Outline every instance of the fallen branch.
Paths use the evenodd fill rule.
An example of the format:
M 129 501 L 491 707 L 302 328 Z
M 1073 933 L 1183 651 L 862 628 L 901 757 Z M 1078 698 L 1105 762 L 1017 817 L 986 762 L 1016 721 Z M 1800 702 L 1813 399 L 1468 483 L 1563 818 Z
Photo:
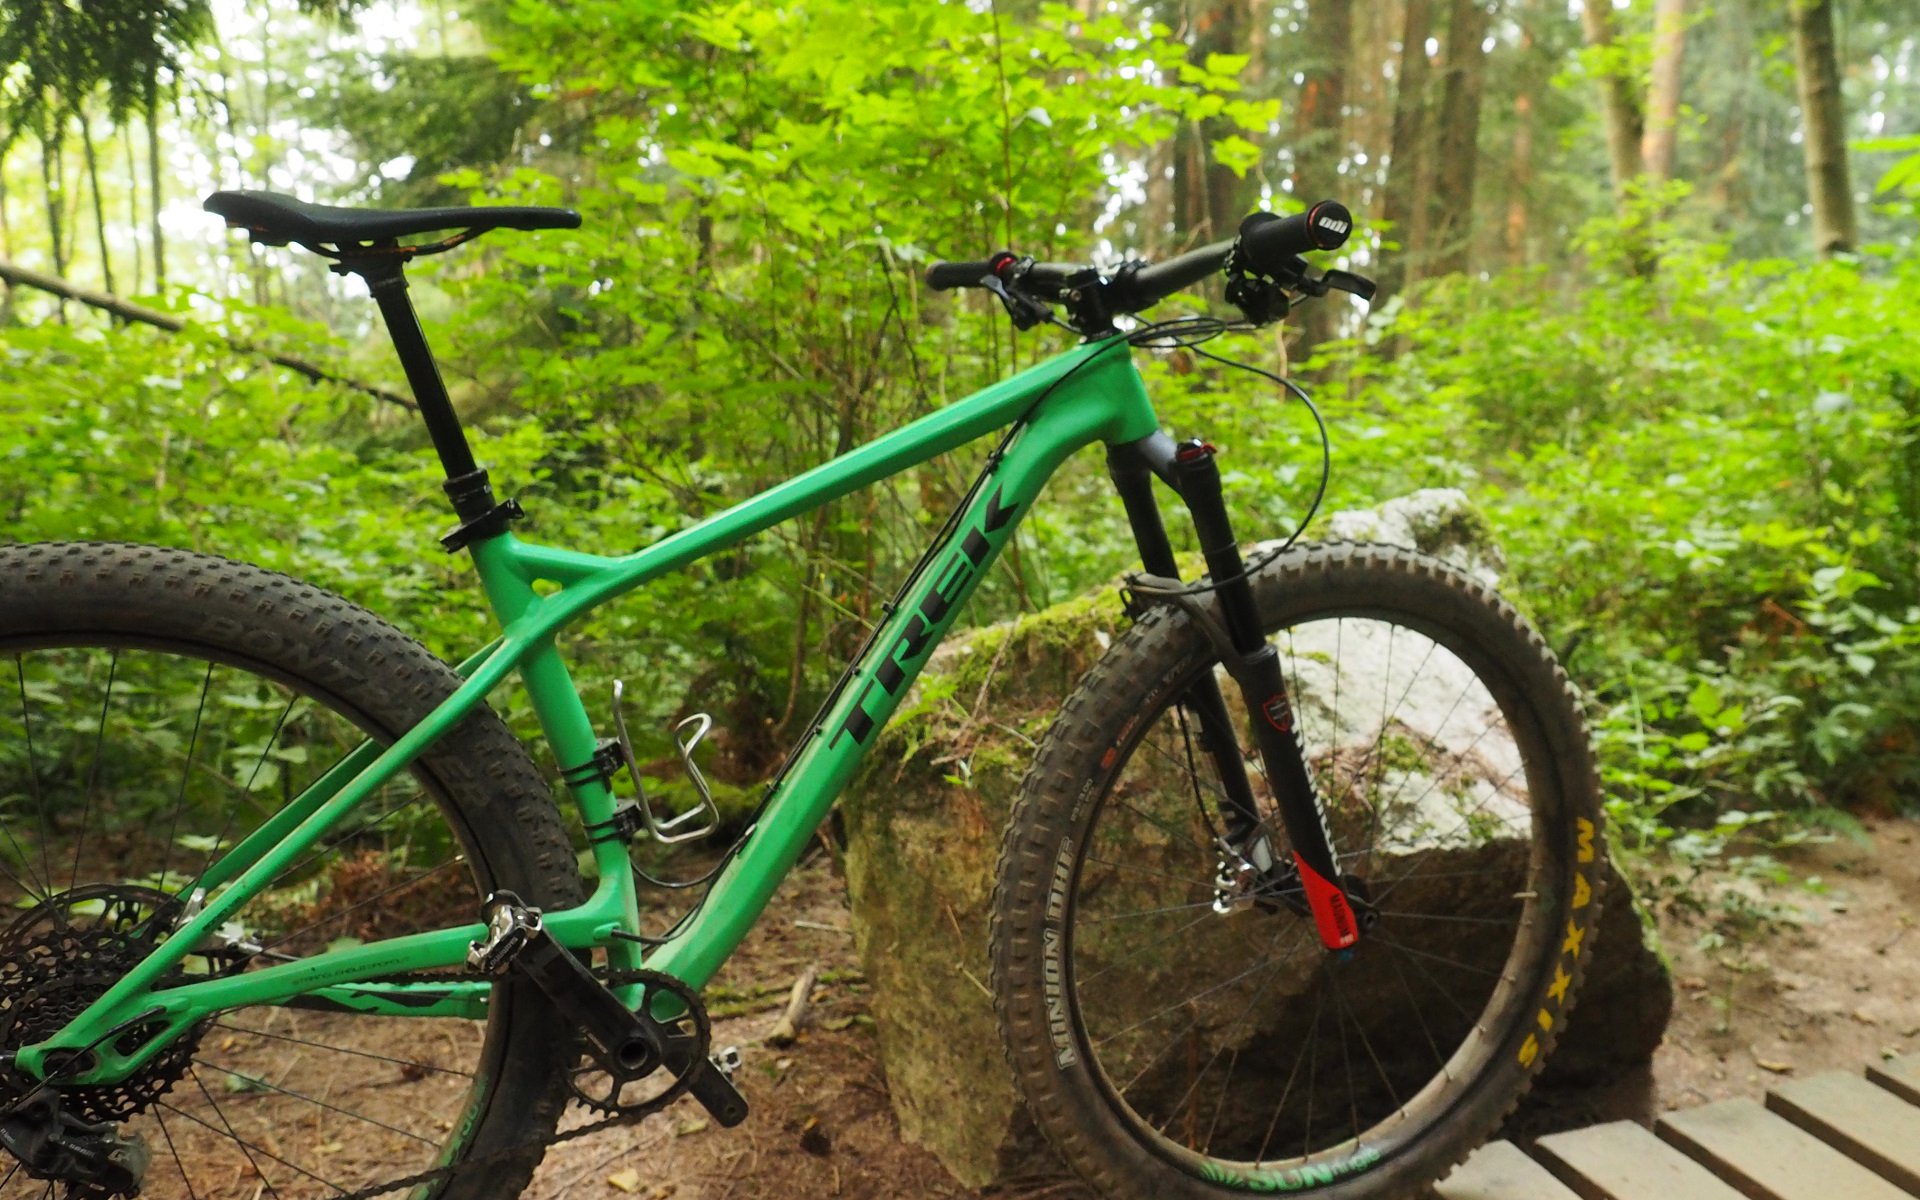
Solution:
M 806 1014 L 811 993 L 819 974 L 818 963 L 809 966 L 794 983 L 786 1010 L 766 1036 L 766 1041 L 773 1046 L 782 1047 L 790 1045 L 797 1039 L 799 1026 Z
M 115 296 L 83 288 L 62 279 L 0 260 L 0 280 L 9 284 L 34 288 L 108 312 L 123 319 L 143 323 L 176 333 L 184 330 L 188 322 L 176 315 L 138 305 Z M 226 338 L 225 343 L 237 352 L 265 358 L 312 381 L 335 383 L 411 410 L 418 409 L 414 401 L 390 391 L 336 374 L 310 361 L 268 350 L 236 339 Z

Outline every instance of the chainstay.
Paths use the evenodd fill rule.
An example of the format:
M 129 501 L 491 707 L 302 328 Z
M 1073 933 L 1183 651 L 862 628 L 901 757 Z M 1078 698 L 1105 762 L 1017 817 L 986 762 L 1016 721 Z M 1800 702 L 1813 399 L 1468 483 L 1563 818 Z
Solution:
M 635 1124 L 671 1105 L 659 1109 L 643 1106 L 630 1113 L 617 1113 L 564 1132 L 557 1131 L 546 1138 L 526 1142 L 328 1198 L 332 1200 L 366 1200 L 425 1185 L 448 1181 L 473 1170 L 504 1164 L 534 1149 L 544 1150 L 618 1126 Z M 369 985 L 422 984 L 460 982 L 498 982 L 497 977 L 468 972 L 416 972 L 385 976 L 361 982 Z M 684 990 L 687 985 L 666 973 L 639 969 L 601 969 L 594 971 L 606 986 L 616 987 L 639 983 L 656 983 Z

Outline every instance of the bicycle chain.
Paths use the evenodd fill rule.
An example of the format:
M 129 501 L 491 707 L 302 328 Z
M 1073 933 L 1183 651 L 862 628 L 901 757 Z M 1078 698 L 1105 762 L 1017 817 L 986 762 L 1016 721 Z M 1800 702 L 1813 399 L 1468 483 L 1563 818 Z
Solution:
M 368 1200 L 402 1190 L 448 1180 L 468 1171 L 504 1163 L 537 1148 L 543 1150 L 611 1128 L 644 1120 L 686 1095 L 685 1077 L 658 1097 L 647 1101 L 630 1111 L 619 1112 L 597 1121 L 541 1139 L 524 1143 L 336 1196 L 329 1200 Z M 689 1002 L 690 1011 L 699 1011 L 700 999 L 685 983 L 666 973 L 641 969 L 599 970 L 603 983 L 610 988 L 641 984 L 666 988 Z M 372 984 L 475 982 L 499 982 L 494 976 L 465 973 L 414 973 L 389 976 L 365 982 Z M 707 1052 L 707 1046 L 700 1046 L 688 1071 L 696 1068 Z M 704 1021 L 700 1027 L 710 1030 Z
M 395 1192 L 453 1179 L 463 1173 L 508 1162 L 534 1149 L 543 1150 L 617 1126 L 635 1123 L 655 1114 L 685 1095 L 685 1077 L 662 1094 L 635 1107 L 594 1122 L 540 1139 L 520 1144 L 328 1198 L 332 1200 L 368 1200 Z M 700 1011 L 698 995 L 685 983 L 666 973 L 641 969 L 615 969 L 596 972 L 608 988 L 639 984 L 666 988 L 689 1002 L 690 1011 Z M 450 982 L 499 983 L 498 978 L 477 973 L 401 973 L 363 982 L 370 985 L 421 983 L 445 985 Z M 700 1046 L 688 1071 L 696 1069 L 705 1057 L 708 1047 Z M 700 1027 L 711 1030 L 703 1020 Z

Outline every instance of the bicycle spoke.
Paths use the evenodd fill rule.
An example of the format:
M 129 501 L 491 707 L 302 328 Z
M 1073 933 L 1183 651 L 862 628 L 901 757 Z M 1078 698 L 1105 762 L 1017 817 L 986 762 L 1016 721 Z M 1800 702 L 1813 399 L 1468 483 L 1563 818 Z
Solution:
M 1320 1009 L 1324 1002 L 1324 987 L 1317 989 L 1316 1010 L 1309 1027 L 1311 1036 L 1300 1039 L 1300 1047 L 1264 1135 L 1254 1156 L 1255 1163 L 1262 1162 L 1278 1128 L 1280 1120 L 1299 1077 L 1299 1072 L 1308 1055 L 1317 1045 L 1311 1034 L 1318 1031 Z
M 321 919 L 288 933 L 282 935 L 262 947 L 262 952 L 272 950 L 306 934 L 403 891 L 410 889 L 460 864 L 464 861 L 458 856 L 400 882 L 344 908 L 330 913 Z
M 274 1040 L 393 1064 L 406 1069 L 417 1069 L 424 1072 L 445 1074 L 469 1079 L 473 1078 L 472 1073 L 450 1069 L 416 1060 L 403 1059 L 326 1043 L 317 1042 L 287 1035 L 234 1025 L 221 1021 L 216 1021 L 213 1027 L 260 1038 Z
M 1151 909 L 1105 916 L 1084 918 L 1080 923 L 1084 925 L 1104 924 L 1116 921 L 1203 909 L 1212 910 L 1213 906 L 1212 898 L 1200 901 Z
M 152 1111 L 169 1151 L 172 1155 L 188 1193 L 189 1200 L 199 1200 L 199 1196 L 194 1188 L 178 1149 L 166 1124 L 161 1109 L 157 1107 Z
M 40 834 L 40 854 L 42 870 L 39 880 L 42 890 L 35 898 L 44 899 L 51 894 L 53 883 L 53 870 L 50 857 L 51 840 L 47 807 L 41 789 L 35 744 L 33 739 L 31 714 L 22 655 L 16 653 L 14 657 L 21 704 L 23 734 L 28 762 L 29 796 L 35 811 Z M 31 865 L 23 851 L 21 867 L 31 876 Z M 33 889 L 22 886 L 23 890 L 34 896 Z
M 1362 1047 L 1386 1087 L 1396 1109 L 1402 1107 L 1402 1102 L 1390 1076 L 1367 1035 L 1365 1025 L 1355 1016 L 1354 1025 Z M 1351 1013 L 1337 979 L 1338 971 L 1330 972 L 1333 979 L 1332 986 L 1337 1003 L 1344 1011 Z M 1355 1119 L 1355 1135 L 1357 1140 L 1361 1132 L 1356 1110 Z
M 1090 855 L 1083 860 L 1089 865 L 1097 865 L 1147 878 L 1155 878 L 1210 889 L 1214 886 L 1213 881 L 1173 875 L 1126 863 L 1094 857 Z
M 1378 910 L 1383 917 L 1391 916 L 1409 919 L 1507 927 L 1517 924 L 1517 920 L 1510 920 L 1431 913 L 1420 913 L 1403 910 Z
M 1134 951 L 1122 959 L 1110 963 L 1089 975 L 1079 979 L 1079 985 L 1083 987 L 1120 966 L 1126 965 L 1137 960 L 1148 951 L 1164 945 L 1190 930 L 1204 923 L 1214 914 L 1206 913 L 1166 935 Z
M 1159 1010 L 1123 1029 L 1092 1042 L 1096 1049 L 1199 1000 L 1222 990 L 1260 971 L 1273 969 L 1282 964 L 1276 961 L 1258 963 L 1254 966 Z M 1194 1024 L 1199 1023 L 1196 1017 Z
M 1424 950 L 1417 950 L 1379 934 L 1376 929 L 1373 935 L 1373 939 L 1415 957 L 1437 962 L 1463 970 L 1496 978 L 1500 978 L 1500 971 L 1476 966 Z
M 1169 1116 L 1157 1131 L 1163 1134 L 1179 1110 L 1185 1106 L 1212 1065 L 1228 1047 L 1225 1042 L 1217 1046 L 1204 1067 L 1195 1075 L 1178 1101 L 1169 1107 Z M 1253 989 L 1246 1005 L 1230 1020 L 1220 1025 L 1223 1030 L 1230 1031 L 1251 1013 L 1255 1007 L 1266 995 L 1273 980 L 1269 979 Z M 1271 941 L 1268 947 L 1269 952 L 1274 947 Z M 1273 941 L 1278 942 L 1278 934 Z M 1278 966 L 1277 962 L 1270 965 Z
M 180 820 L 185 810 L 195 753 L 197 749 L 215 665 L 209 661 L 204 674 L 192 730 L 189 738 L 179 791 L 169 824 L 167 837 L 161 844 L 163 853 L 162 870 L 158 890 L 164 893 L 169 875 L 173 846 L 178 833 Z
M 1401 958 L 1389 955 L 1388 960 L 1392 966 L 1403 990 L 1409 999 L 1411 1008 L 1426 1040 L 1435 1057 L 1436 1066 L 1444 1071 L 1447 1060 L 1439 1045 L 1426 1018 L 1426 1007 L 1407 978 Z
M 281 710 L 270 735 L 251 771 L 241 796 L 250 802 L 261 771 L 266 764 L 291 712 L 301 698 L 297 692 L 291 695 L 285 708 Z M 230 810 L 225 824 L 219 836 L 214 839 L 208 852 L 208 856 L 198 876 L 203 877 L 212 866 L 233 831 L 239 812 L 237 807 Z M 255 810 L 265 815 L 256 803 Z
M 211 1070 L 220 1070 L 246 1084 L 310 1103 L 320 1108 L 358 1120 L 398 1134 L 432 1147 L 435 1143 L 412 1132 L 365 1115 L 281 1086 L 264 1079 L 222 1066 L 196 1057 L 194 1062 Z
M 106 725 L 120 652 L 116 649 L 110 658 L 106 690 L 101 707 L 93 754 L 83 797 L 80 829 L 75 841 L 74 855 L 68 890 L 77 886 L 88 826 L 90 824 L 92 801 L 99 772 Z
M 254 1146 L 238 1136 L 231 1123 L 197 1072 L 190 1066 L 187 1073 L 222 1125 L 227 1136 L 241 1148 L 255 1174 L 261 1181 L 266 1192 L 278 1199 L 278 1192 L 253 1155 L 254 1150 L 258 1149 L 269 1157 L 278 1157 L 265 1150 Z M 221 1130 L 192 1113 L 164 1101 L 155 1102 L 182 1117 L 200 1124 L 217 1132 Z

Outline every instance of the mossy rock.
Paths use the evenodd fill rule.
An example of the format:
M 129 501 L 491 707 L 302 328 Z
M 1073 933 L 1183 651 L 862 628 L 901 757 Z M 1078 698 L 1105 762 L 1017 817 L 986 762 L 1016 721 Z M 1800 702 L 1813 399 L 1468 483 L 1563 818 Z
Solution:
M 1078 677 L 1099 657 L 1125 622 L 1117 594 L 1110 591 L 949 639 L 871 755 L 871 764 L 841 803 L 848 839 L 846 862 L 856 944 L 869 982 L 875 1018 L 895 1109 L 907 1140 L 928 1147 L 968 1186 L 984 1186 L 1031 1163 L 1040 1147 L 1007 1072 L 988 992 L 987 927 L 1001 832 L 1035 744 Z

